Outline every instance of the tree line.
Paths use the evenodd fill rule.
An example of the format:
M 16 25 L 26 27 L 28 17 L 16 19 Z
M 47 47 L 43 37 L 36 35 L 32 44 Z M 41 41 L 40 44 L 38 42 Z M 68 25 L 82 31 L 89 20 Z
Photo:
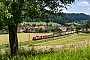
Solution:
M 58 24 L 66 25 L 66 23 L 74 22 L 81 23 L 82 25 L 83 20 L 85 24 L 85 20 L 90 20 L 90 15 L 87 15 L 83 13 L 64 13 L 63 16 L 59 16 L 55 18 L 51 18 L 50 21 L 51 22 L 60 23 Z M 29 19 L 27 19 L 24 21 L 29 22 L 36 22 L 38 20 L 34 19 L 35 20 Z M 39 21 L 46 22 L 47 22 L 47 21 L 43 19 Z

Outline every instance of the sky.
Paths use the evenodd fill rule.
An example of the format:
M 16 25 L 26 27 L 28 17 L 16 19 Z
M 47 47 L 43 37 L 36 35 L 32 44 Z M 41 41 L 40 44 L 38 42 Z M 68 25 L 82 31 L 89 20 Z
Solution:
M 69 8 L 69 6 L 67 7 L 68 9 L 69 10 L 63 9 L 64 14 L 65 13 L 84 13 L 88 15 L 90 15 L 90 0 L 75 0 L 75 3 L 71 4 Z

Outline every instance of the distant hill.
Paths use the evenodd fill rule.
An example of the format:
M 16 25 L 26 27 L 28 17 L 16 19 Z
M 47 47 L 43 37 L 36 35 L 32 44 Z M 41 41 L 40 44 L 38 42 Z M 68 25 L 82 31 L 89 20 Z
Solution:
M 52 22 L 64 25 L 69 22 L 73 22 L 74 21 L 66 17 L 66 16 L 65 14 L 62 18 L 61 16 L 54 19 L 51 19 L 50 22 Z M 24 22 L 37 22 L 37 20 L 28 19 Z M 41 22 L 45 22 L 45 20 L 41 20 Z
M 66 25 L 66 23 L 75 22 L 76 22 L 80 24 L 85 24 L 87 20 L 90 20 L 90 15 L 87 15 L 83 13 L 64 13 L 66 14 L 62 17 L 59 17 L 50 21 L 54 22 Z
M 66 25 L 66 23 L 75 22 L 82 24 L 86 23 L 87 20 L 90 20 L 90 15 L 87 15 L 83 13 L 65 13 L 62 17 L 60 16 L 54 19 L 52 19 L 49 21 L 56 23 L 64 25 Z M 27 19 L 26 22 L 36 22 L 36 20 Z M 40 20 L 43 22 L 45 22 L 45 20 Z
M 65 13 L 66 17 L 76 22 L 79 22 L 85 20 L 90 20 L 90 15 L 87 15 L 83 13 Z

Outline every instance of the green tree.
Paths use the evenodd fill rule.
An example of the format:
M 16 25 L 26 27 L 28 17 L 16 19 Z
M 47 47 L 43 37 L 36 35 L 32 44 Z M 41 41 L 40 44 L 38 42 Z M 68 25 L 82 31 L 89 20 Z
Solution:
M 39 33 L 43 33 L 44 30 L 41 28 L 39 29 Z
M 85 26 L 87 32 L 89 27 L 90 29 L 90 21 L 87 21 L 86 25 Z
M 47 24 L 51 21 L 47 19 L 46 21 L 45 19 L 46 25 L 47 26 L 49 25 Z
M 1 1 L 2 6 L 0 8 L 0 14 L 1 12 L 0 16 L 1 14 L 0 21 L 3 21 L 1 22 L 8 26 L 9 34 L 9 40 L 10 44 L 11 54 L 12 56 L 16 56 L 18 52 L 18 45 L 17 32 L 17 27 L 19 22 L 20 24 L 23 20 L 24 19 L 29 17 L 33 19 L 33 18 L 37 18 L 38 17 L 40 13 L 39 12 L 39 6 L 37 1 L 35 0 L 29 0 L 31 1 L 27 0 L 26 1 L 24 0 L 5 0 L 7 1 L 3 0 L 5 1 Z
M 61 1 L 57 0 L 0 0 L 0 5 L 1 3 L 0 8 L 0 22 L 1 20 L 0 24 L 1 22 L 3 26 L 4 25 L 8 26 L 9 34 L 9 41 L 10 45 L 11 53 L 12 56 L 16 56 L 18 53 L 18 44 L 17 33 L 17 29 L 18 23 L 20 23 L 27 18 L 35 19 L 40 18 L 42 18 L 38 16 L 42 16 L 43 13 L 44 15 L 43 16 L 46 14 L 43 12 L 49 13 L 49 16 L 52 17 L 56 15 L 61 15 L 61 12 L 59 12 L 63 9 L 57 9 L 61 7 L 67 8 L 65 7 L 67 6 L 65 5 L 70 4 L 74 2 L 74 0 L 59 0 Z M 46 6 L 47 8 L 48 6 L 49 10 L 45 9 Z M 48 18 L 46 17 L 45 17 L 46 19 Z
M 33 27 L 37 26 L 35 25 L 37 24 L 32 24 Z
M 76 25 L 76 29 L 77 35 L 79 31 L 80 32 L 81 29 L 82 31 L 83 27 L 82 25 Z

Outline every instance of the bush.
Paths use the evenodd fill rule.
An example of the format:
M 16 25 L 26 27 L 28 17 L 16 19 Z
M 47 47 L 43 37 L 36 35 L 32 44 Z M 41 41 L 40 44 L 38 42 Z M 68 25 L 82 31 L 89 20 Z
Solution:
M 90 33 L 90 31 L 86 31 L 85 33 Z

